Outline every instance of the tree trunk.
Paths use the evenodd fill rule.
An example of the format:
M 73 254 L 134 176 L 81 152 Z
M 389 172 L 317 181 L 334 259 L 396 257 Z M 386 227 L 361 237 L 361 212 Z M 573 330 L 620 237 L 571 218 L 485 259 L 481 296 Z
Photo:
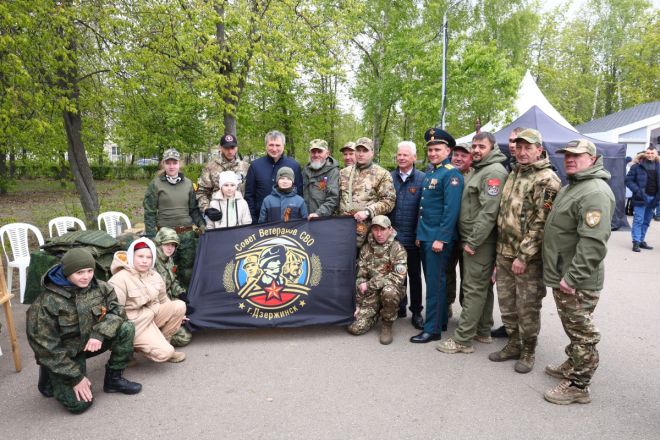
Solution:
M 6 161 L 7 155 L 5 150 L 0 150 L 0 195 L 6 195 L 7 193 L 8 180 Z
M 235 137 L 236 135 L 236 127 L 237 129 L 236 119 L 235 115 L 227 110 L 227 107 L 225 107 L 224 116 L 224 134 L 230 134 Z M 233 106 L 237 106 L 238 103 L 232 103 Z
M 93 223 L 96 219 L 99 213 L 99 202 L 92 174 L 87 158 L 81 135 L 82 120 L 79 113 L 74 113 L 67 110 L 63 110 L 63 116 L 65 129 L 67 134 L 68 146 L 68 157 L 75 183 L 80 199 L 83 210 L 88 223 Z
M 13 149 L 10 149 L 9 158 L 9 175 L 10 179 L 16 178 L 15 177 L 16 168 L 15 157 L 15 153 Z

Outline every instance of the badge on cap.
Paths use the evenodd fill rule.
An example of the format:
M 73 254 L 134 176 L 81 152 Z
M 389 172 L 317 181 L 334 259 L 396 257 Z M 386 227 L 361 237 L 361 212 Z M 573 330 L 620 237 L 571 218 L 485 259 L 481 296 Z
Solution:
M 590 210 L 586 212 L 585 217 L 585 222 L 589 227 L 594 228 L 600 223 L 602 214 L 601 210 L 595 209 L 594 210 Z
M 491 196 L 496 196 L 499 194 L 500 190 L 500 183 L 501 183 L 500 179 L 496 178 L 492 178 L 487 180 L 487 194 Z

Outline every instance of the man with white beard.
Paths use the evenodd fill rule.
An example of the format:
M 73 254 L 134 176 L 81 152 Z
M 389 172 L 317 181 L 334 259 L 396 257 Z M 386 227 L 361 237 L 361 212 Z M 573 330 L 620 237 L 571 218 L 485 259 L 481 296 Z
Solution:
M 303 169 L 303 196 L 309 212 L 308 218 L 320 217 L 333 215 L 337 208 L 339 201 L 339 169 L 338 162 L 330 156 L 327 141 L 320 139 L 315 139 L 310 142 L 310 162 Z

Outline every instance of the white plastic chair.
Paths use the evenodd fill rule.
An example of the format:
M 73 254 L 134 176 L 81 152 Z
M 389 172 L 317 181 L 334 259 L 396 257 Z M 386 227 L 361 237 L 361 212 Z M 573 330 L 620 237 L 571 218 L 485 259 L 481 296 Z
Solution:
M 64 216 L 55 218 L 49 221 L 48 228 L 50 237 L 53 238 L 53 227 L 55 227 L 55 231 L 57 234 L 57 236 L 61 236 L 69 232 L 69 228 L 77 225 L 81 230 L 86 230 L 85 224 L 80 218 Z
M 124 214 L 120 212 L 112 211 L 107 211 L 99 214 L 98 219 L 98 229 L 101 230 L 105 229 L 108 234 L 115 238 L 120 235 L 122 230 L 121 225 L 122 219 L 126 225 L 126 228 L 129 229 L 132 227 L 129 218 Z M 104 227 L 101 226 L 103 221 Z
M 8 291 L 11 292 L 13 269 L 17 268 L 19 272 L 19 276 L 20 302 L 23 303 L 27 277 L 27 269 L 30 263 L 30 252 L 28 244 L 28 239 L 29 231 L 32 231 L 36 236 L 40 246 L 44 245 L 44 239 L 39 229 L 31 224 L 23 223 L 12 223 L 0 227 L 0 240 L 2 243 L 4 253 L 8 263 L 7 281 Z M 5 234 L 8 236 L 12 252 L 13 260 L 10 260 L 5 244 Z

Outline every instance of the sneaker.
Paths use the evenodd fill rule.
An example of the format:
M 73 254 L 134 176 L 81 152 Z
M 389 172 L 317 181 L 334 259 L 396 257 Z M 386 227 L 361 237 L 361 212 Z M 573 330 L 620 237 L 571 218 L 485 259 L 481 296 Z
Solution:
M 481 343 L 488 344 L 489 344 L 493 342 L 492 337 L 489 335 L 483 336 L 485 335 L 475 335 L 474 340 Z
M 590 392 L 588 387 L 581 389 L 571 383 L 571 381 L 564 379 L 555 387 L 545 392 L 543 397 L 549 402 L 561 405 L 566 405 L 576 403 L 586 404 L 591 402 Z
M 642 249 L 651 250 L 654 248 L 650 246 L 644 241 L 643 241 L 639 243 L 639 247 Z
M 551 364 L 546 366 L 545 369 L 546 374 L 556 378 L 562 379 L 566 379 L 571 369 L 571 367 L 568 359 L 559 365 L 553 365 Z
M 515 343 L 510 340 L 509 341 L 502 350 L 496 352 L 490 353 L 488 357 L 490 361 L 496 362 L 500 362 L 510 360 L 519 359 L 521 354 L 521 347 L 519 343 Z
M 471 346 L 464 345 L 453 340 L 453 337 L 443 341 L 439 343 L 436 347 L 437 350 L 447 354 L 464 353 L 469 354 L 475 351 L 473 347 Z
M 184 361 L 186 357 L 185 353 L 175 351 L 172 355 L 168 360 L 168 362 L 175 363 L 179 363 Z

